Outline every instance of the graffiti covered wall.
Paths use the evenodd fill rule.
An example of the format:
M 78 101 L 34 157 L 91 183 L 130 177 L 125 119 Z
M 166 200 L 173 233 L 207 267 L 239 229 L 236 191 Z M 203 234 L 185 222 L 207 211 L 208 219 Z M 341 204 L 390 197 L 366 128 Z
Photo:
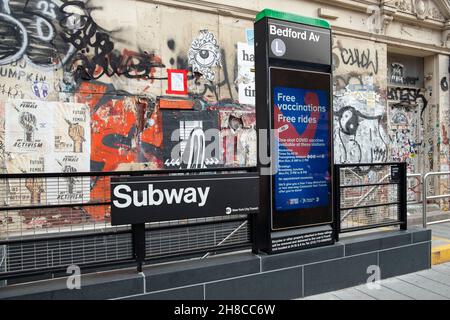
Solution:
M 334 99 L 334 150 L 336 163 L 360 163 L 383 162 L 389 158 L 389 138 L 387 133 L 386 112 L 386 46 L 378 43 L 339 36 L 333 36 Z
M 57 172 L 67 170 L 62 160 L 82 154 L 70 169 L 76 171 L 98 171 L 160 169 L 169 166 L 182 166 L 171 153 L 176 141 L 183 145 L 181 152 L 190 152 L 185 145 L 203 154 L 209 144 L 217 145 L 217 153 L 213 159 L 205 157 L 203 163 L 188 163 L 193 167 L 232 165 L 251 166 L 256 164 L 256 141 L 254 109 L 254 92 L 253 47 L 251 34 L 252 22 L 211 14 L 135 1 L 116 0 L 112 1 L 1 0 L 0 29 L 2 37 L 0 48 L 0 98 L 2 102 L 1 160 L 8 172 Z M 206 148 L 199 149 L 188 142 L 196 128 L 200 130 Z M 180 131 L 183 118 L 163 115 L 180 109 L 188 115 L 190 123 Z M 205 114 L 213 118 L 213 126 L 208 127 Z M 205 137 L 206 127 L 217 130 Z
M 200 168 L 230 166 L 255 166 L 256 153 L 253 21 L 229 14 L 223 14 L 134 0 L 0 0 L 0 172 L 15 173 L 138 170 L 173 168 Z M 420 162 L 426 162 L 427 169 L 436 169 L 436 134 L 440 132 L 441 158 L 448 157 L 448 101 L 442 109 L 443 100 L 432 102 L 424 88 L 411 88 L 415 79 L 404 73 L 406 64 L 388 60 L 387 45 L 378 42 L 338 35 L 333 37 L 334 105 L 334 150 L 336 163 L 365 162 L 407 161 L 411 172 L 420 170 Z M 95 182 L 87 188 L 70 180 L 59 199 L 49 197 L 43 185 L 37 181 L 25 181 L 14 189 L 0 191 L 15 201 L 35 202 L 44 201 L 62 201 L 79 196 L 78 190 L 90 189 L 90 193 L 80 195 L 95 200 L 98 193 Z M 442 74 L 435 80 L 443 95 L 448 95 L 449 74 Z M 441 127 L 436 127 L 437 116 L 441 121 Z
M 78 172 L 220 167 L 225 166 L 256 166 L 256 151 L 253 28 L 253 21 L 204 12 L 131 0 L 63 0 L 0 0 L 0 173 Z M 102 192 L 99 182 L 68 178 L 66 184 L 58 181 L 58 192 L 49 191 L 51 180 L 25 179 L 13 187 L 4 185 L 0 191 L 1 198 L 11 204 L 62 204 L 75 199 L 96 200 Z M 12 224 L 17 222 L 18 230 L 51 226 L 54 216 L 24 216 L 10 211 L 9 230 L 15 229 Z M 104 221 L 108 213 L 88 210 L 77 214 L 69 213 L 75 219 L 57 218 L 67 224 L 76 224 L 83 220 Z M 0 229 L 6 226 L 0 218 Z

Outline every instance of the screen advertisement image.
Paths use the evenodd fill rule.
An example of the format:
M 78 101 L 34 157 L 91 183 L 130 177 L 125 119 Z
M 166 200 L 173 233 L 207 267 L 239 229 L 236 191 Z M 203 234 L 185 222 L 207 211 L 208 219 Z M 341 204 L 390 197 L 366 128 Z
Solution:
M 277 68 L 270 67 L 273 128 L 275 132 L 275 140 L 273 144 L 275 161 L 277 170 L 272 179 L 273 200 L 272 229 L 283 229 L 329 223 L 332 221 L 331 176 L 331 124 L 330 89 L 331 79 L 329 74 L 316 72 Z

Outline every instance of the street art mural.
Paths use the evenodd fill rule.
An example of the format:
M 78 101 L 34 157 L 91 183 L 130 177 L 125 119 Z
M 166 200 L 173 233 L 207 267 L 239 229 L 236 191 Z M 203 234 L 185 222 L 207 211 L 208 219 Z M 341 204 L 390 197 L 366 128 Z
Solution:
M 212 81 L 215 77 L 214 71 L 210 69 L 214 67 L 221 67 L 221 54 L 219 48 L 218 42 L 213 33 L 212 33 L 207 30 L 201 30 L 198 36 L 194 39 L 188 52 L 188 61 L 191 66 L 194 73 L 198 73 L 205 77 L 205 79 Z
M 416 172 L 419 168 L 419 156 L 424 145 L 423 139 L 424 135 L 423 129 L 424 127 L 424 113 L 427 109 L 428 105 L 428 101 L 424 94 L 423 90 L 413 88 L 389 86 L 387 96 L 389 104 L 388 112 L 390 120 L 389 124 L 390 130 L 391 155 L 393 161 L 407 162 L 409 172 Z
M 135 1 L 65 0 L 0 0 L 0 173 L 86 172 L 198 168 L 256 165 L 256 133 L 255 129 L 253 43 L 248 43 L 248 37 L 253 25 L 252 21 L 241 21 L 204 13 L 201 24 L 190 19 L 159 19 L 175 9 Z M 103 200 L 106 180 L 95 178 L 64 177 L 52 179 L 30 178 L 13 185 L 1 184 L 0 201 L 9 205 L 67 204 L 75 201 L 94 202 Z M 8 217 L 1 217 L 0 230 L 8 225 L 10 231 L 45 229 L 88 222 L 108 222 L 109 214 L 104 208 L 97 206 L 78 212 L 68 211 L 54 212 L 26 210 L 8 212 Z M 183 76 L 181 84 L 176 82 L 178 74 Z M 181 16 L 189 10 L 176 9 Z M 238 46 L 244 55 L 238 60 Z M 213 21 L 222 20 L 219 26 Z

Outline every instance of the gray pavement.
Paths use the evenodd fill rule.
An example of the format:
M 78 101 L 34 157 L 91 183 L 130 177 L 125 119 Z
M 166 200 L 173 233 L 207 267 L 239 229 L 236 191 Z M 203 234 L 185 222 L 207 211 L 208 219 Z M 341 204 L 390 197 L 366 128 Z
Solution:
M 306 300 L 450 300 L 450 263 L 446 263 L 433 266 L 432 269 L 379 281 L 379 288 L 369 288 L 366 284 L 341 290 L 303 298 Z
M 441 224 L 437 224 L 428 226 L 428 228 L 432 230 L 433 243 L 433 247 L 435 247 L 445 245 L 450 245 L 450 223 L 443 223 Z

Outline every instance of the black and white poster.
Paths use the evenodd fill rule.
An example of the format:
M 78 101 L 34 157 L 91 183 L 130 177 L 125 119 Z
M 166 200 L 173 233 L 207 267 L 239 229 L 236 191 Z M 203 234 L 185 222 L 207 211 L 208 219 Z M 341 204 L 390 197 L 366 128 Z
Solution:
M 53 119 L 51 105 L 35 100 L 31 101 L 23 100 L 9 100 L 5 106 L 5 112 L 8 116 L 5 120 L 5 143 L 7 152 L 22 153 L 27 153 L 32 152 L 45 154 L 52 150 L 53 138 Z
M 215 110 L 197 112 L 187 111 L 163 111 L 164 145 L 164 167 L 172 169 L 197 169 L 223 166 L 220 161 L 219 126 L 219 112 Z

